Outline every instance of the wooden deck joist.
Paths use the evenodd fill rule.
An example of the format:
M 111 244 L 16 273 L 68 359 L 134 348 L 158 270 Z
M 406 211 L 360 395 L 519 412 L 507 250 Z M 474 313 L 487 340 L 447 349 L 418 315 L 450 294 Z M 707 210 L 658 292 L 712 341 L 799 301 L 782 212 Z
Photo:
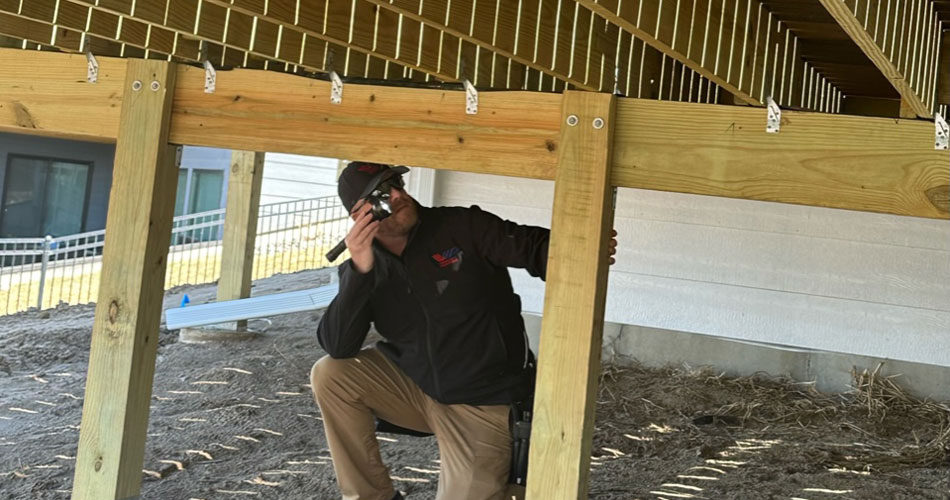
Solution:
M 735 95 L 738 100 L 752 105 L 762 105 L 770 95 L 779 105 L 831 112 L 836 112 L 840 91 L 801 57 L 796 36 L 756 0 L 742 1 L 737 0 L 713 2 L 706 0 L 663 1 L 659 0 L 624 1 L 616 0 L 575 0 L 580 4 L 600 15 Z
M 15 5 L 0 4 L 0 33 L 67 52 L 90 52 L 98 56 L 163 59 L 197 63 L 203 59 L 199 49 L 201 40 L 175 31 L 144 24 L 137 20 L 126 18 L 70 0 L 62 0 L 58 7 L 44 2 L 29 3 L 30 9 L 18 10 Z M 236 64 L 250 68 L 267 68 L 268 61 L 235 48 L 205 40 L 207 44 L 207 59 L 217 65 Z
M 467 2 L 421 2 L 410 0 L 391 3 L 372 0 L 324 0 L 304 5 L 296 0 L 166 0 L 159 2 L 72 0 L 35 0 L 22 9 L 19 4 L 0 4 L 0 33 L 74 52 L 92 49 L 97 54 L 199 61 L 199 43 L 208 44 L 207 59 L 220 66 L 325 72 L 332 69 L 344 75 L 369 78 L 457 81 L 467 78 L 480 88 L 562 91 L 567 85 L 582 89 L 612 91 L 631 96 L 703 102 L 718 102 L 718 87 L 673 58 L 663 54 L 585 8 L 566 1 L 553 11 L 550 4 L 536 0 L 514 3 L 474 0 Z M 87 40 L 95 42 L 93 47 L 83 46 Z
M 932 0 L 911 0 L 895 3 L 865 0 L 820 0 L 822 4 L 900 94 L 904 106 L 917 116 L 928 118 L 933 116 L 934 102 L 941 35 L 941 25 Z
M 399 57 L 384 46 L 377 46 L 373 34 L 378 30 L 374 18 L 359 18 L 353 23 L 325 23 L 324 11 L 331 16 L 342 10 L 350 11 L 351 0 L 324 0 L 321 5 L 309 4 L 303 10 L 303 19 L 314 24 L 308 28 L 257 16 L 252 9 L 235 7 L 230 9 L 229 2 L 212 0 L 168 0 L 153 3 L 119 0 L 95 7 L 127 19 L 141 19 L 150 25 L 216 43 L 246 54 L 300 67 L 310 71 L 328 71 L 332 69 L 344 75 L 384 79 L 392 71 L 401 75 L 404 67 L 447 81 L 456 81 L 456 75 L 426 61 L 416 61 L 414 57 Z M 97 2 L 90 0 L 74 0 L 78 3 L 94 7 Z M 240 61 L 233 61 L 233 65 L 241 66 Z M 351 33 L 361 35 L 354 38 Z
M 325 0 L 303 6 L 295 0 L 277 0 L 265 3 L 243 0 L 207 0 L 212 3 L 255 18 L 264 23 L 317 36 L 329 35 L 338 40 L 345 40 L 357 47 L 367 48 L 410 66 L 436 68 L 444 81 L 458 81 L 467 78 L 477 86 L 495 88 L 521 89 L 529 72 L 544 74 L 557 90 L 563 90 L 565 83 L 584 86 L 583 82 L 568 78 L 543 66 L 534 65 L 505 53 L 491 50 L 478 40 L 453 30 L 441 30 L 423 23 L 415 11 L 405 13 L 385 2 L 381 6 L 367 0 Z M 540 79 L 540 75 L 531 75 L 535 79 Z M 309 11 L 311 15 L 300 15 Z
M 868 118 L 785 111 L 781 133 L 765 134 L 765 113 L 763 109 L 619 99 L 612 183 L 621 186 L 947 219 L 948 153 L 933 150 L 934 125 L 923 121 Z M 280 73 L 247 70 L 219 71 L 216 93 L 204 94 L 203 69 L 179 65 L 169 141 L 180 144 L 329 156 L 540 179 L 555 179 L 560 125 L 560 95 L 528 92 L 494 92 L 482 94 L 479 115 L 465 115 L 463 92 L 364 85 L 345 85 L 342 106 L 329 103 L 329 82 Z M 99 84 L 85 83 L 86 62 L 84 56 L 2 49 L 0 61 L 0 130 L 113 142 L 118 134 L 119 105 L 126 89 L 122 89 L 126 60 L 101 58 Z

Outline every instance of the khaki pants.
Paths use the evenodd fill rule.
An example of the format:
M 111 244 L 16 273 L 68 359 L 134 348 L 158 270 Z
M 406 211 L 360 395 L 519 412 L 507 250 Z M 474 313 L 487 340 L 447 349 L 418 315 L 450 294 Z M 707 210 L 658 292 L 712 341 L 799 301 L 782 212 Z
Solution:
M 441 464 L 438 487 L 437 500 L 499 500 L 512 498 L 512 492 L 506 491 L 511 455 L 511 438 L 508 419 L 509 407 L 505 405 L 482 406 L 441 404 L 422 392 L 420 388 L 380 352 L 371 347 L 361 351 L 355 358 L 339 359 L 324 357 L 315 364 L 311 373 L 313 392 L 322 413 L 327 439 L 343 500 L 391 500 L 395 493 L 387 468 L 382 463 L 376 438 L 374 415 L 401 427 L 435 434 L 438 442 Z

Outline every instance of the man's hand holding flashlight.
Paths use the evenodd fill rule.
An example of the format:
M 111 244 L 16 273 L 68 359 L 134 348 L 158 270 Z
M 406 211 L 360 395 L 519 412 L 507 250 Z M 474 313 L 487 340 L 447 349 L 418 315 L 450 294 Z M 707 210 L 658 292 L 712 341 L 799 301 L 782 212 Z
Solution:
M 372 248 L 372 242 L 379 229 L 379 220 L 373 220 L 372 207 L 370 203 L 363 202 L 358 204 L 351 214 L 351 216 L 355 222 L 345 239 L 346 245 L 350 252 L 352 263 L 357 271 L 364 274 L 369 272 L 374 267 L 374 258 Z

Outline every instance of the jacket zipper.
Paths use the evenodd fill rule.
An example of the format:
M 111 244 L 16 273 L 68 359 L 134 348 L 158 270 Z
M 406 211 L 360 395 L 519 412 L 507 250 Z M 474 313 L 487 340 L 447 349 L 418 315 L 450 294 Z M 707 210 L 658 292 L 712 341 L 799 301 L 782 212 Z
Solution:
M 442 400 L 442 394 L 440 386 L 437 368 L 435 364 L 431 342 L 430 324 L 430 320 L 427 309 L 424 306 L 421 300 L 417 298 L 424 315 L 426 324 L 425 329 L 425 334 L 426 348 L 432 373 L 433 382 L 437 400 Z
M 419 304 L 425 319 L 425 335 L 426 351 L 430 366 L 437 401 L 442 399 L 442 394 L 440 386 L 431 343 L 431 321 L 427 310 L 422 300 L 412 289 L 412 284 L 408 274 L 408 268 L 406 264 L 406 259 L 407 251 L 418 230 L 419 223 L 411 230 L 406 246 L 403 251 L 402 255 L 398 256 L 398 260 L 402 266 L 403 274 L 407 282 L 409 294 L 413 296 Z
M 427 310 L 422 300 L 413 290 L 412 283 L 408 276 L 408 270 L 403 259 L 400 259 L 403 269 L 403 274 L 406 280 L 408 293 L 414 297 L 423 313 L 425 321 L 425 340 L 426 352 L 431 369 L 436 399 L 441 400 L 442 396 L 437 369 L 435 364 L 431 341 L 431 321 Z

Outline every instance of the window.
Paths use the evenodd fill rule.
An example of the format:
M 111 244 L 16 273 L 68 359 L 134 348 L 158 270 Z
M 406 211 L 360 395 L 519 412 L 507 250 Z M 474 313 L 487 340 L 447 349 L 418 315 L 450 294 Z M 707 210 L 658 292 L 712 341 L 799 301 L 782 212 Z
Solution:
M 176 195 L 175 216 L 187 215 L 221 209 L 225 171 L 219 170 L 182 168 L 179 172 L 178 186 Z M 173 244 L 191 243 L 198 241 L 209 241 L 221 238 L 221 228 L 202 228 L 204 229 L 189 230 L 176 234 Z M 189 218 L 184 221 L 179 221 L 175 227 L 181 227 L 197 223 L 207 222 L 212 219 L 200 218 Z
M 46 158 L 9 155 L 0 218 L 0 237 L 39 237 L 50 235 L 55 237 L 83 232 L 87 210 L 92 164 Z
M 188 205 L 189 210 L 188 213 L 195 213 L 219 209 L 220 208 L 224 178 L 224 172 L 220 170 L 212 170 L 194 169 L 192 172 L 192 185 L 190 191 L 190 197 Z

